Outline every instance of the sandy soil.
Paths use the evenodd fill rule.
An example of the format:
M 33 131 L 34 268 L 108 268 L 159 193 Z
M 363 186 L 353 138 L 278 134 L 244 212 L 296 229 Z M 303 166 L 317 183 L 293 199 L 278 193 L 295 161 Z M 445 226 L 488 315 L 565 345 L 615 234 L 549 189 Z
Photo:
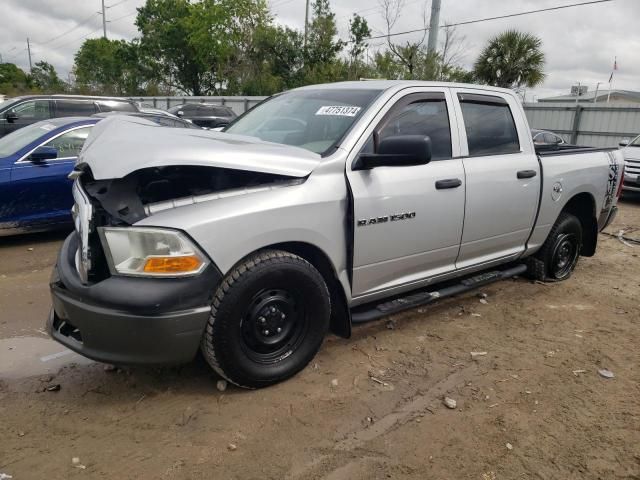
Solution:
M 216 390 L 216 379 L 200 359 L 182 368 L 106 371 L 101 364 L 85 361 L 45 338 L 42 328 L 49 306 L 47 279 L 63 235 L 47 234 L 0 240 L 0 473 L 12 475 L 14 480 L 84 478 L 127 479 L 386 479 L 640 479 L 640 246 L 626 246 L 614 238 L 601 235 L 597 256 L 582 260 L 570 281 L 548 285 L 517 279 L 486 286 L 487 305 L 473 293 L 357 328 L 349 341 L 330 336 L 315 361 L 292 381 L 260 391 Z M 630 236 L 640 237 L 640 196 L 623 201 L 619 217 L 609 231 L 635 227 Z M 457 401 L 455 410 L 443 406 L 444 395 Z M 597 373 L 605 367 L 616 376 L 607 380 Z M 488 352 L 474 360 L 469 352 Z M 45 391 L 50 385 L 60 385 L 60 391 Z

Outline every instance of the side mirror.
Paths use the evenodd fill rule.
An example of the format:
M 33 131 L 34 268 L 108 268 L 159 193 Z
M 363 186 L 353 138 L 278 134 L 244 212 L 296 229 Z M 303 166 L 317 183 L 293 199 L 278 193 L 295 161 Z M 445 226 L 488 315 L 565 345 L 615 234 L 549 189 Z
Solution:
M 624 147 L 628 146 L 630 144 L 630 140 L 627 138 L 625 139 L 624 139 L 619 142 L 619 146 Z
M 176 112 L 176 114 L 178 117 L 182 117 L 184 116 L 184 112 L 181 110 L 180 110 Z
M 28 160 L 34 163 L 40 163 L 49 160 L 57 158 L 58 152 L 56 148 L 47 146 L 41 146 L 37 148 L 29 155 Z
M 19 117 L 14 110 L 11 110 L 7 112 L 4 117 L 10 123 L 12 123 L 19 119 Z
M 414 166 L 426 164 L 430 162 L 432 155 L 431 142 L 430 137 L 418 135 L 399 135 L 385 138 L 379 144 L 376 153 L 362 153 L 355 162 L 352 168 L 354 170 L 366 170 L 383 166 L 397 167 L 402 166 Z

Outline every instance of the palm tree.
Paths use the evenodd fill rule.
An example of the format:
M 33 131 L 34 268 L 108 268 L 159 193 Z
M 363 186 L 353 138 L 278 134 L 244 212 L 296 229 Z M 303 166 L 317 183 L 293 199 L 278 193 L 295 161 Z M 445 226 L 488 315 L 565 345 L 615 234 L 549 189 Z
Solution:
M 542 40 L 534 35 L 514 30 L 508 30 L 491 39 L 478 58 L 474 66 L 474 74 L 479 81 L 494 86 L 506 88 L 533 87 L 541 83 L 545 77 L 543 70 L 545 59 L 544 54 L 541 50 Z

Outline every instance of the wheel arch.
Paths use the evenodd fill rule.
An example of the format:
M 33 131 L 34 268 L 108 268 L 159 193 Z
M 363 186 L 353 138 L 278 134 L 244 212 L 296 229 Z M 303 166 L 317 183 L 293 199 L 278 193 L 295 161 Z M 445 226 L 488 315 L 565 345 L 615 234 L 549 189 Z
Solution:
M 331 315 L 330 330 L 335 334 L 344 338 L 349 338 L 351 335 L 351 316 L 345 292 L 339 279 L 336 271 L 327 254 L 318 247 L 310 243 L 293 241 L 295 242 L 285 242 L 268 245 L 259 250 L 272 250 L 270 249 L 282 250 L 294 254 L 304 259 L 313 265 L 320 273 L 325 280 L 330 293 L 331 305 Z
M 560 213 L 568 213 L 575 216 L 580 221 L 582 228 L 582 249 L 579 255 L 590 257 L 595 254 L 597 244 L 598 230 L 595 199 L 591 193 L 586 192 L 582 192 L 573 196 L 564 206 Z

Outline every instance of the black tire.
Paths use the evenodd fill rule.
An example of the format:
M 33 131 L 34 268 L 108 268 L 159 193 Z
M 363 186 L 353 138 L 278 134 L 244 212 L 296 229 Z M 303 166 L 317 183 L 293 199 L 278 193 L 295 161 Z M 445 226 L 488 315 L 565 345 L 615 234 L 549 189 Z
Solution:
M 529 275 L 534 279 L 547 282 L 563 281 L 570 277 L 578 262 L 582 246 L 582 226 L 580 222 L 575 216 L 568 213 L 562 212 L 554 225 L 541 249 L 533 256 L 528 259 Z
M 304 368 L 313 358 L 319 349 L 328 330 L 330 319 L 330 295 L 323 277 L 310 263 L 298 256 L 284 251 L 270 250 L 256 253 L 239 263 L 223 280 L 216 292 L 201 347 L 205 359 L 216 372 L 231 383 L 246 388 L 258 388 L 271 385 L 291 377 Z

